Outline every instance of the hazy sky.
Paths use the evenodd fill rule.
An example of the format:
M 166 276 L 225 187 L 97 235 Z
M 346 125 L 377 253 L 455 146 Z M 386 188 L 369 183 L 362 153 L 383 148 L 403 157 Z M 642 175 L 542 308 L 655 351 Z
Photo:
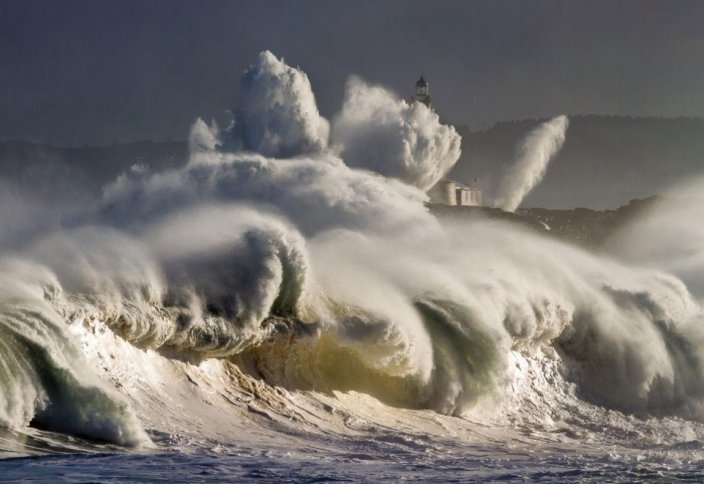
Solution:
M 478 127 L 500 120 L 567 114 L 591 113 L 704 116 L 704 1 L 665 0 L 659 1 L 533 1 L 529 0 L 455 1 L 424 0 L 376 1 L 208 1 L 126 0 L 114 1 L 0 0 L 0 138 L 25 138 L 63 143 L 100 143 L 151 138 L 183 139 L 195 116 L 216 117 L 238 102 L 240 73 L 266 48 L 309 73 L 322 113 L 330 118 L 340 107 L 346 78 L 352 72 L 408 97 L 421 70 L 426 73 L 438 112 L 448 121 Z

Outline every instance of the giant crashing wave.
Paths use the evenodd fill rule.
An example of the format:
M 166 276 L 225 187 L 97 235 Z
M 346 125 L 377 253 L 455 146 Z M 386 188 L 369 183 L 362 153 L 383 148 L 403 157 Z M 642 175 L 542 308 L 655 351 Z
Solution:
M 139 351 L 194 365 L 221 360 L 273 387 L 328 393 L 353 391 L 369 395 L 389 405 L 458 416 L 477 415 L 496 420 L 501 413 L 521 412 L 521 402 L 552 401 L 542 393 L 564 394 L 572 384 L 579 398 L 605 408 L 643 415 L 671 415 L 704 421 L 704 343 L 700 302 L 670 268 L 597 255 L 491 220 L 441 225 L 425 208 L 425 190 L 433 186 L 459 158 L 460 136 L 423 105 L 407 103 L 356 78 L 349 82 L 346 101 L 332 125 L 319 114 L 307 75 L 265 51 L 243 76 L 244 103 L 226 130 L 197 120 L 189 136 L 191 155 L 186 167 L 155 173 L 136 168 L 109 185 L 97 210 L 72 218 L 65 228 L 38 236 L 22 247 L 4 248 L 0 268 L 0 425 L 17 429 L 30 425 L 128 445 L 150 444 L 139 420 L 155 421 L 126 388 L 96 375 L 112 375 L 111 370 L 91 372 L 84 361 L 102 349 L 86 347 L 85 328 L 104 327 Z M 548 361 L 558 376 L 538 390 L 535 383 L 516 384 L 517 372 L 534 373 L 534 363 Z

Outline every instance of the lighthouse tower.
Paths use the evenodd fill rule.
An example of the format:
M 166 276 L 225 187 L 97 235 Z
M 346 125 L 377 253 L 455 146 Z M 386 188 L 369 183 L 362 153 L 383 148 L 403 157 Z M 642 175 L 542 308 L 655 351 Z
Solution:
M 416 91 L 414 95 L 412 100 L 415 102 L 419 102 L 425 105 L 432 110 L 432 102 L 431 98 L 429 94 L 429 84 L 425 79 L 423 75 L 422 75 L 416 83 Z

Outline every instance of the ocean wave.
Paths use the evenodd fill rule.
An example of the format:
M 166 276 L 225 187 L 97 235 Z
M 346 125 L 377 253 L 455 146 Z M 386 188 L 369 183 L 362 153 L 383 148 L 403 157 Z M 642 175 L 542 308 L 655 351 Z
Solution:
M 306 428 L 358 431 L 366 422 L 341 393 L 354 394 L 368 409 L 375 408 L 367 399 L 405 412 L 419 410 L 489 423 L 531 425 L 530 432 L 589 432 L 592 418 L 604 427 L 629 428 L 628 414 L 650 419 L 678 417 L 703 422 L 704 372 L 701 304 L 690 292 L 692 273 L 684 283 L 667 263 L 656 267 L 619 257 L 595 254 L 509 224 L 486 220 L 441 223 L 428 212 L 425 193 L 406 182 L 398 163 L 412 163 L 413 179 L 434 180 L 441 176 L 422 150 L 410 150 L 403 159 L 386 159 L 389 179 L 374 171 L 349 167 L 328 144 L 327 122 L 318 114 L 307 78 L 266 54 L 245 79 L 256 98 L 240 114 L 240 123 L 223 132 L 198 122 L 191 133 L 192 155 L 187 166 L 158 173 L 135 169 L 109 185 L 99 206 L 4 252 L 0 277 L 0 423 L 9 427 L 35 426 L 127 445 L 148 445 L 148 432 L 172 443 L 185 435 L 217 440 L 223 426 L 236 425 L 207 415 L 208 405 L 231 405 L 242 423 L 256 419 L 258 429 L 285 429 L 293 421 Z M 386 112 L 385 130 L 404 125 L 404 139 L 436 138 L 439 147 L 456 145 L 456 133 L 425 112 L 406 123 L 406 107 Z M 364 150 L 363 166 L 390 153 Z M 355 113 L 355 127 L 377 114 L 362 109 Z M 330 396 L 341 399 L 336 414 L 322 402 Z M 99 365 L 89 369 L 86 358 Z

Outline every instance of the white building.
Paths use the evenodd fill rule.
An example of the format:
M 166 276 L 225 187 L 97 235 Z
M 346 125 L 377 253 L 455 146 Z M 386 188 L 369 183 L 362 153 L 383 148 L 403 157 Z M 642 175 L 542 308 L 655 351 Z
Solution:
M 482 206 L 482 191 L 478 187 L 474 187 L 449 179 L 443 179 L 434 186 L 428 193 L 431 203 L 455 206 Z

